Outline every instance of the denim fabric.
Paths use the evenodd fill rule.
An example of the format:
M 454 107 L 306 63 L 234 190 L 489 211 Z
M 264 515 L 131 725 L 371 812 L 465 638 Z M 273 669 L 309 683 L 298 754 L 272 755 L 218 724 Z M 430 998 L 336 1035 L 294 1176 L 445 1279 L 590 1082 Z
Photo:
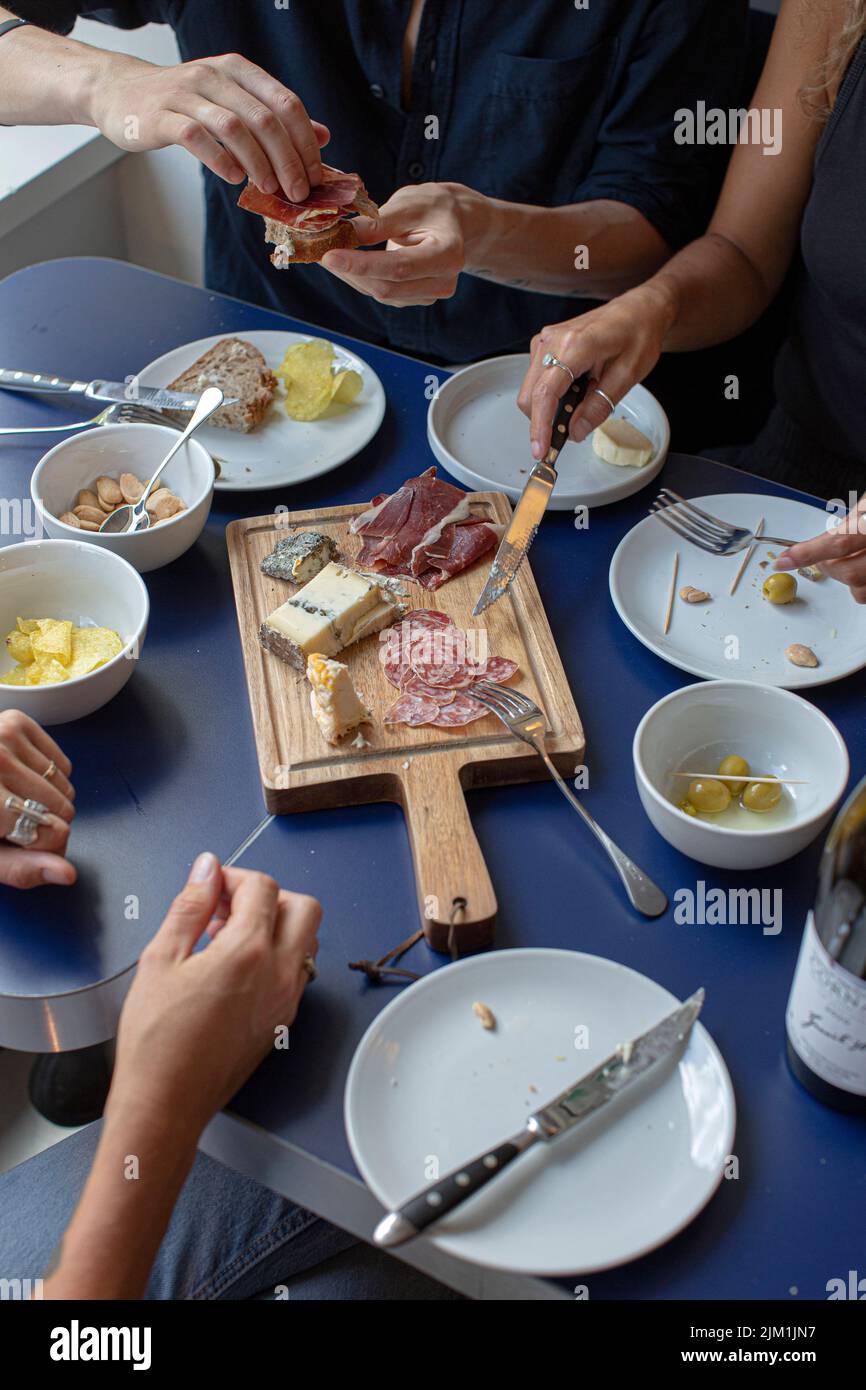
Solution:
M 257 1297 L 295 1300 L 454 1299 L 459 1295 L 238 1173 L 199 1153 L 180 1195 L 154 1265 L 144 1297 L 159 1300 L 236 1300 Z M 0 1279 L 36 1279 L 42 1275 L 71 1217 L 92 1164 L 102 1122 L 94 1123 L 0 1176 Z

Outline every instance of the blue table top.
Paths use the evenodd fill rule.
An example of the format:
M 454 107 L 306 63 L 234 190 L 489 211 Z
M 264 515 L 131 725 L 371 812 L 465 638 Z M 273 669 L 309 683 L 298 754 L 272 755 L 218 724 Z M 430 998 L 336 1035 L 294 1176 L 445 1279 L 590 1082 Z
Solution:
M 807 907 L 811 904 L 820 844 L 776 869 L 747 875 L 705 869 L 672 850 L 649 825 L 637 801 L 631 763 L 632 731 L 649 704 L 691 680 L 647 651 L 621 626 L 608 597 L 606 569 L 617 542 L 646 512 L 647 494 L 594 513 L 588 530 L 576 532 L 569 514 L 548 514 L 530 560 L 586 730 L 590 784 L 585 804 L 664 888 L 782 888 L 785 926 L 779 935 L 763 935 L 760 925 L 679 925 L 672 914 L 649 923 L 632 913 L 607 862 L 552 786 L 543 783 L 469 793 L 469 809 L 500 901 L 497 947 L 544 945 L 584 950 L 627 963 L 683 997 L 703 983 L 709 992 L 703 1019 L 725 1055 L 737 1094 L 739 1180 L 726 1182 L 706 1211 L 666 1248 L 630 1266 L 591 1279 L 592 1297 L 749 1298 L 823 1298 L 826 1281 L 862 1264 L 866 1171 L 862 1122 L 824 1109 L 796 1084 L 784 1060 L 784 1011 Z M 383 380 L 389 404 L 382 430 L 360 456 L 329 475 L 281 492 L 218 495 L 200 544 L 174 565 L 147 577 L 153 618 L 139 671 L 106 711 L 57 731 L 74 764 L 79 808 L 70 850 L 83 872 L 79 888 L 18 895 L 0 889 L 0 1029 L 4 995 L 47 996 L 98 982 L 129 966 L 152 934 L 195 853 L 207 847 L 226 857 L 264 815 L 225 552 L 224 526 L 237 516 L 355 501 L 391 489 L 432 462 L 425 436 L 429 366 L 364 345 L 360 350 Z M 322 899 L 321 974 L 292 1031 L 291 1046 L 262 1065 L 231 1106 L 238 1116 L 346 1173 L 355 1173 L 342 1126 L 342 1087 L 355 1044 L 396 986 L 375 987 L 346 967 L 347 960 L 381 955 L 417 926 L 412 866 L 401 812 L 395 805 L 370 806 L 278 818 L 257 838 L 241 862 Z M 98 259 L 43 263 L 0 283 L 0 362 L 32 370 L 121 378 L 173 346 L 208 334 L 305 325 L 120 263 Z M 866 677 L 863 673 L 809 696 L 837 723 L 848 742 L 855 782 L 866 772 L 866 736 L 862 716 Z M 672 455 L 662 480 L 685 493 L 786 491 L 704 459 Z M 30 470 L 43 449 L 0 442 L 7 496 L 27 497 Z M 1 423 L 55 423 L 57 404 L 2 394 Z M 422 974 L 443 964 L 422 943 L 403 962 Z M 129 893 L 140 898 L 139 920 L 127 921 L 122 906 Z M 523 871 L 526 862 L 545 865 L 543 885 Z

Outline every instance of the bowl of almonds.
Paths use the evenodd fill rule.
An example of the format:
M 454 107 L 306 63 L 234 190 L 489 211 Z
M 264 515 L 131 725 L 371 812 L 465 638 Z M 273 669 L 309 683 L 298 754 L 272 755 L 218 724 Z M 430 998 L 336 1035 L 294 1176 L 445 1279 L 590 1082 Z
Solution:
M 31 492 L 36 511 L 46 534 L 55 539 L 85 540 L 122 556 L 140 572 L 148 572 L 174 561 L 194 544 L 206 523 L 212 500 L 215 471 L 212 458 L 195 438 L 188 441 L 169 464 L 146 503 L 151 526 L 131 534 L 100 532 L 101 523 L 118 506 L 139 501 L 148 482 L 178 436 L 171 426 L 144 424 L 106 425 L 76 434 L 52 448 L 39 462 L 31 479 Z

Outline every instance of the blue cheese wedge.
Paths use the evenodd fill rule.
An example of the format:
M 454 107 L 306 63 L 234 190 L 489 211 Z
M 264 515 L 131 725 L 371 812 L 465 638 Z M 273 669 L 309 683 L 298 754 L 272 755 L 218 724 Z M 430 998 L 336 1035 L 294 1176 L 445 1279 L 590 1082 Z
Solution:
M 311 654 L 333 657 L 350 645 L 385 628 L 402 617 L 406 609 L 397 596 L 402 590 L 391 581 L 357 572 L 338 562 L 331 562 L 297 593 L 272 613 L 261 625 L 260 638 L 263 646 L 285 661 L 303 671 Z
M 346 665 L 316 652 L 308 657 L 306 673 L 310 686 L 310 702 L 312 713 L 325 739 L 332 744 L 337 744 L 349 733 L 357 732 L 362 724 L 371 720 L 371 715 L 355 689 Z
M 337 556 L 337 546 L 331 538 L 314 531 L 300 531 L 280 539 L 274 548 L 262 561 L 260 567 L 263 573 L 301 585 L 306 584 Z

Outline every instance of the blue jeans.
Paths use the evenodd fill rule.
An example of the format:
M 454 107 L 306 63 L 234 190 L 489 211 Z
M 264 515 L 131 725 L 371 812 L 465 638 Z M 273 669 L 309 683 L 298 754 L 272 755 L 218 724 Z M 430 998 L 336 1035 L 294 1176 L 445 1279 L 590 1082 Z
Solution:
M 183 1300 L 286 1298 L 293 1300 L 371 1300 L 455 1299 L 460 1296 L 433 1280 L 204 1155 L 199 1153 L 178 1199 L 146 1288 L 146 1299 Z M 90 1169 L 102 1122 L 95 1122 L 0 1176 L 0 1279 L 35 1279 L 42 1275 L 69 1222 Z

